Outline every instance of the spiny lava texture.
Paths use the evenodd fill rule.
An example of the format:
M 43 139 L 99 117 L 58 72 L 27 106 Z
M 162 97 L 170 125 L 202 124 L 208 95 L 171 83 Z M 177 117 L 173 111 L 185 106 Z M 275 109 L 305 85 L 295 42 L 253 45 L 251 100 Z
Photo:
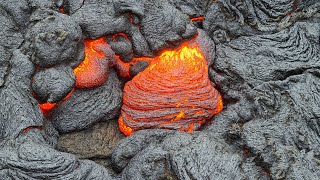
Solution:
M 119 121 L 120 130 L 126 135 L 130 135 L 135 131 L 142 129 L 154 128 L 177 129 L 184 131 L 191 132 L 198 129 L 205 121 L 221 111 L 223 107 L 222 100 L 220 95 L 211 82 L 208 77 L 208 69 L 207 62 L 202 53 L 199 49 L 196 44 L 183 43 L 178 49 L 165 51 L 154 59 L 148 68 L 141 72 L 125 85 L 123 103 L 121 114 Z

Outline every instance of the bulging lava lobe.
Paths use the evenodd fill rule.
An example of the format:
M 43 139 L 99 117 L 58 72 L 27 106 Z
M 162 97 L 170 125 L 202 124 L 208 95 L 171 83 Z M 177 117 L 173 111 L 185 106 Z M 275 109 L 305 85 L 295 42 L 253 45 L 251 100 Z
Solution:
M 107 81 L 109 69 L 109 62 L 110 62 L 105 51 L 107 50 L 111 50 L 110 46 L 104 40 L 104 38 L 98 38 L 100 39 L 92 40 L 85 40 L 84 45 L 85 43 L 85 58 L 79 66 L 74 69 L 74 73 L 76 77 L 76 87 L 79 88 L 87 88 L 96 87 L 101 85 Z
M 223 108 L 222 98 L 208 77 L 208 63 L 203 54 L 196 43 L 184 43 L 178 49 L 165 51 L 159 56 L 155 57 L 149 66 L 145 70 L 141 72 L 125 85 L 124 90 L 123 105 L 121 111 L 121 115 L 119 119 L 119 128 L 126 136 L 130 135 L 136 131 L 142 129 L 154 128 L 171 129 L 177 129 L 188 132 L 196 130 L 214 115 L 220 112 Z

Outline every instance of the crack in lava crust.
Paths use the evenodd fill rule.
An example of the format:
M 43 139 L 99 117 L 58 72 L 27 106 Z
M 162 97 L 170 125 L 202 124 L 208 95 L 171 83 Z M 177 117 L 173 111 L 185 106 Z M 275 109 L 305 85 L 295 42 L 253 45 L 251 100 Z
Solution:
M 177 129 L 188 132 L 196 130 L 214 115 L 220 112 L 223 107 L 222 99 L 219 93 L 214 87 L 213 83 L 208 79 L 208 68 L 207 61 L 204 56 L 195 43 L 184 43 L 178 49 L 172 50 L 167 50 L 153 60 L 148 68 L 141 72 L 130 81 L 125 84 L 124 91 L 123 105 L 121 111 L 121 115 L 119 119 L 119 126 L 121 131 L 126 135 L 130 135 L 136 131 L 142 129 L 154 128 L 171 129 Z

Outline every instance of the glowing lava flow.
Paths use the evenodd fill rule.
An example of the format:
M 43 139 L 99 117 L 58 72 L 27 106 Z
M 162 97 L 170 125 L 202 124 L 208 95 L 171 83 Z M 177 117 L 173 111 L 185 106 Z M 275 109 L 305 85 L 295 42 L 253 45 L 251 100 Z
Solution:
M 108 75 L 109 61 L 110 60 L 106 59 L 106 55 L 104 54 L 103 49 L 108 49 L 109 45 L 105 42 L 103 38 L 98 38 L 100 39 L 92 40 L 85 40 L 84 45 L 85 43 L 85 58 L 78 67 L 74 69 L 74 73 L 76 77 L 76 87 L 79 88 L 89 88 L 99 86 L 105 82 L 107 81 Z
M 142 129 L 154 128 L 173 129 L 177 129 L 188 132 L 196 130 L 214 115 L 218 113 L 222 110 L 223 106 L 221 97 L 211 82 L 208 77 L 208 68 L 206 59 L 197 46 L 185 43 L 181 47 L 175 50 L 166 51 L 154 59 L 148 68 L 141 72 L 125 85 L 124 92 L 123 104 L 119 121 L 120 130 L 126 135 L 130 135 L 135 131 Z
M 47 102 L 39 105 L 42 112 L 45 114 L 51 110 L 51 109 L 55 107 L 57 103 L 51 103 Z M 74 90 L 74 87 L 69 93 L 63 100 L 64 101 L 68 99 L 72 94 Z
M 197 17 L 191 18 L 192 21 L 203 21 L 204 20 L 204 16 L 201 16 Z

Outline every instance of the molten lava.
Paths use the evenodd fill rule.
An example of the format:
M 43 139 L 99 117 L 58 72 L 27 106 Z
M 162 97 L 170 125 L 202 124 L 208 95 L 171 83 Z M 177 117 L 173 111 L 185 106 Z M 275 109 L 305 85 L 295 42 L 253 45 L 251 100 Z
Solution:
M 204 16 L 201 16 L 197 17 L 191 18 L 192 21 L 203 21 L 204 20 Z
M 104 49 L 108 49 L 109 45 L 105 42 L 103 38 L 98 38 L 100 39 L 92 40 L 85 40 L 84 45 L 85 43 L 85 58 L 83 62 L 76 68 L 74 69 L 74 73 L 76 77 L 76 87 L 79 88 L 89 88 L 99 86 L 106 82 L 108 77 L 109 60 L 107 59 L 105 54 L 103 51 Z
M 74 73 L 76 77 L 76 88 L 90 88 L 94 87 L 99 86 L 106 82 L 108 78 L 108 72 L 110 61 L 114 60 L 111 58 L 116 58 L 114 54 L 109 52 L 113 52 L 110 47 L 104 39 L 103 37 L 98 39 L 94 40 L 89 39 L 84 41 L 85 49 L 85 59 L 81 62 L 79 66 L 74 69 Z M 52 103 L 48 102 L 40 105 L 41 110 L 45 113 L 49 111 L 56 106 L 56 103 Z M 64 100 L 71 96 L 72 90 Z M 110 53 L 107 56 L 106 53 Z
M 58 104 L 56 103 L 55 103 L 45 102 L 47 103 L 39 104 L 41 111 L 45 114 L 48 112 Z M 63 100 L 64 101 L 68 99 L 72 94 L 74 90 L 74 87 Z
M 206 59 L 195 43 L 185 43 L 176 50 L 169 50 L 164 52 L 153 60 L 148 68 L 141 72 L 125 85 L 124 92 L 123 104 L 119 121 L 120 130 L 126 135 L 130 135 L 134 132 L 141 129 L 155 128 L 172 129 L 177 129 L 188 132 L 196 130 L 214 115 L 218 113 L 222 110 L 223 106 L 221 97 L 211 82 L 208 77 L 208 68 Z

